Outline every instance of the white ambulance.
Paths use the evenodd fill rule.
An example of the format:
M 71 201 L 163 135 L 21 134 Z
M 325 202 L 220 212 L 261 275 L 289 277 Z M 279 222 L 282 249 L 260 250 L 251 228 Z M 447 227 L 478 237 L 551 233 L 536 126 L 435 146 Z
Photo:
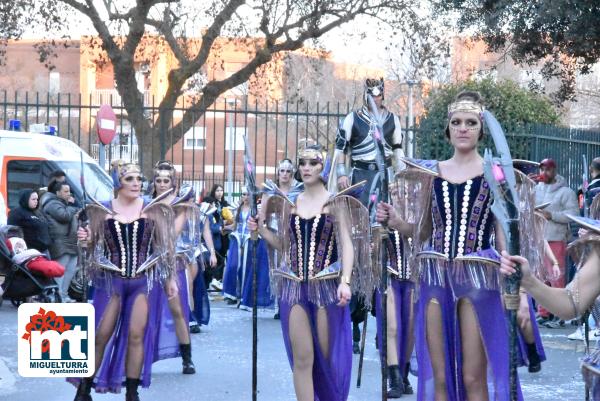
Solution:
M 72 141 L 57 136 L 17 131 L 0 130 L 0 221 L 4 221 L 10 209 L 18 206 L 19 191 L 23 189 L 38 189 L 47 186 L 51 172 L 58 170 L 65 171 L 73 196 L 78 200 L 79 204 L 83 204 L 83 190 L 80 182 L 81 174 L 81 157 L 83 153 L 84 177 L 86 191 L 97 200 L 108 200 L 113 197 L 112 180 L 108 174 L 100 168 L 97 162 Z

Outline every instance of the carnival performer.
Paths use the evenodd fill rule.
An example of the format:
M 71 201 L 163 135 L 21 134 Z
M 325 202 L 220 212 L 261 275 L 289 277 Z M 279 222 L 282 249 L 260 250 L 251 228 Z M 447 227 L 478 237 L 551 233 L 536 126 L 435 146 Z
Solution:
M 209 249 L 211 254 L 210 258 L 212 266 L 216 265 L 216 256 L 209 227 L 204 227 L 200 232 L 201 226 L 200 211 L 193 201 L 194 191 L 190 186 L 179 198 L 175 191 L 178 187 L 176 171 L 171 162 L 161 161 L 156 164 L 154 172 L 152 196 L 156 198 L 168 193 L 161 201 L 172 207 L 175 213 L 174 227 L 177 238 L 176 243 L 176 272 L 179 285 L 179 297 L 168 300 L 168 308 L 163 309 L 163 318 L 168 322 L 172 320 L 175 327 L 175 331 L 178 344 L 174 344 L 172 336 L 160 336 L 158 345 L 159 353 L 158 360 L 181 355 L 182 359 L 182 374 L 195 374 L 195 367 L 192 360 L 189 320 L 191 312 L 189 295 L 192 291 L 191 286 L 198 272 L 194 253 L 200 242 L 200 233 L 203 233 L 203 237 L 210 245 Z
M 384 95 L 384 79 L 366 79 L 363 97 L 363 106 L 358 110 L 352 112 L 345 117 L 336 137 L 334 160 L 335 169 L 328 186 L 330 191 L 343 190 L 354 184 L 366 180 L 369 184 L 362 193 L 360 197 L 361 202 L 368 208 L 370 213 L 374 210 L 374 204 L 370 201 L 371 195 L 382 191 L 381 182 L 378 178 L 378 167 L 376 161 L 378 150 L 374 136 L 377 130 L 377 125 L 381 123 L 384 149 L 384 154 L 386 169 L 393 166 L 398 171 L 402 168 L 401 159 L 404 155 L 402 148 L 403 141 L 399 117 L 392 113 L 383 105 Z M 353 328 L 353 350 L 356 355 L 360 352 L 359 346 L 360 336 L 359 324 L 364 321 L 368 312 L 362 304 L 356 303 L 359 297 L 354 297 L 351 305 Z M 347 169 L 347 153 L 351 169 Z M 369 96 L 377 110 L 373 110 Z M 382 178 L 388 181 L 388 176 Z
M 600 221 L 578 216 L 569 215 L 570 219 L 585 228 L 586 232 L 576 241 L 569 245 L 569 251 L 579 267 L 575 276 L 566 288 L 550 287 L 535 276 L 533 271 L 536 266 L 530 264 L 527 258 L 520 256 L 512 256 L 505 252 L 502 253 L 501 264 L 501 272 L 508 276 L 514 274 L 518 265 L 522 275 L 521 282 L 521 288 L 525 290 L 550 312 L 563 319 L 581 318 L 582 314 L 593 305 L 600 293 Z M 591 391 L 591 399 L 596 400 L 600 399 L 600 348 L 598 348 L 584 358 L 582 365 L 582 371 L 586 384 L 586 391 Z M 544 267 L 537 265 L 537 270 Z
M 415 252 L 419 270 L 417 279 L 419 295 L 415 307 L 415 337 L 418 363 L 418 401 L 509 400 L 509 357 L 507 321 L 502 301 L 498 267 L 498 250 L 505 248 L 503 234 L 491 210 L 490 186 L 483 176 L 483 159 L 476 150 L 483 135 L 482 105 L 480 95 L 475 92 L 461 92 L 448 108 L 449 122 L 444 134 L 454 148 L 454 155 L 448 160 L 438 162 L 405 160 L 415 166 L 405 172 L 400 185 L 407 185 L 409 199 L 403 212 L 399 213 L 388 203 L 379 203 L 376 218 L 413 239 Z M 526 314 L 529 307 L 526 296 L 521 296 L 520 307 Z M 519 399 L 523 398 L 518 388 Z M 532 219 L 532 214 L 525 217 Z
M 231 231 L 226 265 L 223 278 L 223 291 L 225 299 L 235 300 L 240 308 L 248 311 L 252 310 L 252 282 L 254 263 L 252 259 L 252 246 L 257 246 L 256 258 L 257 278 L 257 306 L 263 308 L 273 307 L 274 301 L 270 285 L 267 249 L 266 243 L 261 239 L 255 242 L 250 240 L 250 231 L 248 227 L 248 221 L 250 217 L 250 206 L 247 188 L 242 187 L 242 198 L 235 215 L 235 222 L 226 228 Z
M 410 247 L 411 241 L 396 230 L 392 230 L 389 235 L 389 239 L 386 243 L 388 255 L 388 271 L 390 278 L 387 294 L 387 349 L 388 385 L 387 398 L 399 398 L 404 394 L 413 394 L 413 390 L 408 377 L 410 370 L 410 359 L 413 349 L 414 342 L 413 329 L 413 306 L 414 286 L 411 262 L 409 257 L 411 252 Z M 376 293 L 377 342 L 379 351 L 382 349 L 382 320 L 381 295 L 379 289 Z M 394 182 L 390 187 L 390 194 L 395 205 L 399 202 L 397 187 Z
M 297 400 L 345 401 L 349 392 L 352 360 L 350 318 L 348 305 L 354 288 L 356 296 L 370 297 L 375 287 L 377 274 L 369 271 L 369 224 L 367 210 L 355 199 L 342 193 L 334 196 L 325 189 L 327 178 L 326 157 L 318 148 L 310 146 L 302 150 L 299 155 L 299 170 L 304 189 L 293 202 L 282 193 L 272 195 L 268 198 L 265 212 L 260 214 L 261 221 L 251 218 L 248 224 L 251 231 L 258 229 L 260 234 L 278 254 L 277 263 L 272 266 L 279 304 L 284 342 L 293 373 L 294 386 Z M 262 216 L 270 217 L 268 221 L 263 220 Z M 276 224 L 277 230 L 270 229 Z
M 204 278 L 207 264 L 213 269 L 217 267 L 216 247 L 213 241 L 215 237 L 215 232 L 219 235 L 218 239 L 220 240 L 220 230 L 219 226 L 214 219 L 214 214 L 217 210 L 211 203 L 205 202 L 201 202 L 199 206 L 199 218 L 195 229 L 191 230 L 193 221 L 188 220 L 187 226 L 185 232 L 187 232 L 187 249 L 186 254 L 192 263 L 190 270 L 191 294 L 193 295 L 190 299 L 192 313 L 190 319 L 190 333 L 201 333 L 200 325 L 208 325 L 210 318 L 210 301 L 208 295 L 208 288 Z M 188 191 L 183 186 L 180 192 L 180 198 L 184 196 L 190 199 L 190 203 L 195 197 L 195 192 L 190 186 Z M 201 239 L 198 237 L 198 233 L 202 233 Z
M 527 297 L 528 310 L 521 308 L 517 311 L 517 322 L 519 330 L 519 366 L 527 366 L 530 373 L 536 373 L 541 371 L 541 362 L 546 360 L 545 352 L 538 325 L 535 316 L 532 298 L 522 291 L 520 297 Z M 526 160 L 512 160 L 517 179 L 517 188 L 523 209 L 531 205 L 535 184 L 531 177 L 535 176 L 539 168 L 539 163 Z M 540 250 L 539 260 L 550 260 L 554 266 L 551 277 L 557 277 L 560 273 L 556 259 L 547 241 L 538 235 L 534 237 L 538 242 L 534 247 Z M 529 232 L 534 230 L 539 233 L 543 233 L 547 222 L 546 217 L 538 211 L 548 205 L 542 205 L 535 206 L 533 221 L 534 227 L 527 227 L 524 231 Z
M 142 170 L 135 164 L 124 164 L 118 168 L 115 177 L 116 199 L 103 204 L 95 202 L 85 208 L 90 221 L 88 229 L 79 228 L 77 237 L 81 241 L 88 241 L 89 257 L 86 263 L 90 270 L 95 291 L 93 296 L 96 324 L 96 372 L 94 377 L 71 381 L 75 383 L 79 382 L 75 401 L 90 401 L 92 386 L 99 393 L 110 392 L 119 393 L 125 381 L 126 401 L 139 401 L 138 386 L 149 387 L 151 379 L 151 370 L 160 321 L 160 301 L 165 291 L 169 299 L 177 298 L 178 290 L 173 270 L 175 236 L 171 222 L 173 217 L 171 208 L 157 201 L 146 204 L 141 195 Z
M 261 205 L 265 205 L 269 196 L 275 193 L 279 192 L 285 195 L 293 201 L 303 187 L 303 185 L 294 180 L 295 168 L 292 160 L 285 158 L 278 164 L 277 173 L 277 179 L 275 183 L 268 179 L 263 185 L 263 195 L 261 201 Z M 280 317 L 279 308 L 277 305 L 277 310 L 273 318 L 279 321 Z M 272 229 L 276 229 L 276 227 L 271 227 Z M 266 210 L 261 208 L 261 211 Z M 265 216 L 262 218 L 266 220 Z M 274 254 L 272 257 L 276 257 Z

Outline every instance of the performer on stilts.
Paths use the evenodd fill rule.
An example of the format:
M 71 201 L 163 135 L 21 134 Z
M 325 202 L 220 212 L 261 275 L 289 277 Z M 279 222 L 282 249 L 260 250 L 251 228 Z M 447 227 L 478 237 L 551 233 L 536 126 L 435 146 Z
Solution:
M 404 154 L 402 150 L 403 141 L 400 122 L 398 116 L 388 111 L 383 104 L 384 96 L 384 79 L 366 79 L 362 107 L 346 116 L 337 134 L 336 141 L 336 150 L 334 157 L 335 170 L 330 181 L 329 191 L 343 190 L 354 184 L 366 180 L 368 184 L 360 197 L 361 202 L 372 212 L 375 206 L 370 199 L 370 195 L 376 192 L 381 192 L 381 180 L 377 180 L 378 168 L 376 161 L 377 149 L 373 133 L 377 126 L 378 122 L 369 104 L 368 96 L 371 96 L 377 108 L 383 131 L 386 169 L 393 166 L 399 172 L 400 164 L 393 165 L 393 160 L 399 163 Z M 353 353 L 360 353 L 360 325 L 366 318 L 368 313 L 363 304 L 359 302 L 360 297 L 353 297 L 350 308 L 352 312 L 353 334 Z M 350 169 L 346 168 L 349 163 Z
M 410 255 L 411 251 L 410 247 L 411 241 L 396 230 L 392 230 L 387 241 L 389 283 L 387 301 L 387 332 L 388 336 L 387 349 L 388 378 L 389 386 L 387 397 L 391 399 L 400 397 L 404 394 L 413 394 L 413 390 L 408 377 L 410 370 L 410 360 L 414 344 L 413 306 L 414 286 Z M 381 315 L 381 297 L 379 289 L 376 293 L 376 309 L 378 350 L 382 347 L 382 338 L 380 334 L 383 329 Z M 393 182 L 390 186 L 390 193 L 394 204 L 399 203 L 397 186 Z
M 171 223 L 177 235 L 175 269 L 179 286 L 179 297 L 168 300 L 167 305 L 163 309 L 161 326 L 174 324 L 176 336 L 169 335 L 163 336 L 161 332 L 157 346 L 156 360 L 160 360 L 180 356 L 182 357 L 182 374 L 195 374 L 195 367 L 192 360 L 191 342 L 189 329 L 190 307 L 189 297 L 190 291 L 190 285 L 194 280 L 197 271 L 192 271 L 195 260 L 190 255 L 192 243 L 200 242 L 195 237 L 201 233 L 194 234 L 200 221 L 199 210 L 187 192 L 184 197 L 178 198 L 176 190 L 178 188 L 176 172 L 172 164 L 166 160 L 157 163 L 154 170 L 152 198 L 160 197 L 169 192 L 160 201 L 165 204 L 171 206 L 174 211 L 174 219 Z M 207 226 L 203 231 L 205 240 L 212 241 L 212 237 Z M 216 265 L 216 258 L 213 247 L 211 263 Z
M 479 94 L 475 92 L 461 92 L 448 109 L 449 121 L 445 136 L 454 149 L 453 157 L 442 162 L 405 160 L 412 167 L 401 173 L 398 182 L 399 188 L 405 188 L 409 199 L 406 210 L 399 214 L 390 204 L 380 203 L 377 212 L 378 220 L 412 238 L 418 269 L 417 275 L 418 295 L 415 310 L 415 337 L 418 362 L 418 401 L 510 400 L 508 323 L 502 299 L 498 267 L 499 255 L 496 249 L 505 249 L 503 232 L 491 211 L 490 185 L 483 175 L 483 159 L 477 151 L 478 143 L 483 138 L 483 108 Z M 521 307 L 528 310 L 527 297 L 520 297 Z M 530 221 L 534 218 L 531 213 L 522 217 Z M 523 398 L 517 383 L 518 400 Z
M 377 273 L 369 270 L 369 223 L 367 210 L 355 199 L 342 193 L 334 196 L 325 188 L 327 167 L 326 156 L 316 147 L 310 146 L 300 152 L 298 166 L 299 175 L 304 184 L 304 190 L 293 202 L 282 193 L 270 195 L 259 222 L 254 218 L 249 221 L 250 230 L 259 230 L 260 235 L 278 252 L 277 264 L 272 267 L 280 310 L 284 342 L 293 373 L 296 396 L 299 401 L 347 401 L 350 386 L 352 359 L 352 340 L 348 305 L 354 288 L 355 296 L 370 297 L 376 285 Z M 269 229 L 276 224 L 277 230 Z M 269 220 L 263 220 L 262 216 L 267 216 Z
M 172 225 L 173 213 L 170 207 L 158 201 L 147 203 L 141 197 L 142 178 L 140 168 L 133 164 L 124 164 L 115 171 L 114 182 L 118 194 L 114 200 L 101 204 L 96 202 L 86 207 L 89 223 L 88 229 L 78 229 L 78 240 L 88 241 L 89 257 L 87 261 L 93 282 L 94 290 L 93 302 L 96 314 L 96 374 L 91 378 L 70 381 L 79 384 L 74 401 L 92 401 L 91 388 L 95 387 L 97 393 L 120 392 L 124 381 L 126 390 L 125 401 L 139 401 L 138 386 L 149 387 L 151 379 L 151 370 L 160 324 L 160 304 L 165 292 L 170 299 L 176 299 L 178 291 L 174 270 L 174 252 L 175 236 Z

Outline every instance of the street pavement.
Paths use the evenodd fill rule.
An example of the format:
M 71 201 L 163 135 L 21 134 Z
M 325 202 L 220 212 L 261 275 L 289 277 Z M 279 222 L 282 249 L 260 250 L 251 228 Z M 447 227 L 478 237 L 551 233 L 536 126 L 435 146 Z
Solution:
M 152 387 L 139 391 L 143 401 L 154 400 L 179 401 L 187 400 L 226 401 L 240 401 L 251 400 L 251 313 L 227 305 L 221 301 L 213 301 L 210 325 L 202 327 L 202 333 L 192 335 L 193 357 L 197 372 L 195 375 L 182 375 L 180 358 L 162 361 L 154 365 Z M 525 368 L 519 370 L 525 401 L 555 400 L 574 401 L 584 399 L 583 385 L 579 368 L 579 359 L 582 355 L 583 347 L 581 342 L 568 341 L 566 336 L 573 331 L 574 327 L 560 329 L 542 329 L 548 360 L 544 362 L 542 372 L 530 375 Z M 17 310 L 7 301 L 0 308 L 0 401 L 72 401 L 76 388 L 60 379 L 28 378 L 20 377 L 17 371 L 16 343 Z M 258 365 L 259 401 L 286 401 L 295 399 L 291 372 L 282 340 L 280 322 L 273 319 L 273 311 L 259 311 L 259 358 Z M 360 389 L 355 388 L 358 359 L 354 358 L 352 382 L 349 401 L 381 400 L 380 372 L 377 352 L 374 345 L 374 334 L 375 320 L 371 319 L 367 338 L 362 385 Z M 94 400 L 123 400 L 125 395 L 103 394 L 93 396 Z M 417 400 L 415 395 L 400 398 L 406 401 Z M 409 376 L 415 390 L 417 381 L 415 377 Z

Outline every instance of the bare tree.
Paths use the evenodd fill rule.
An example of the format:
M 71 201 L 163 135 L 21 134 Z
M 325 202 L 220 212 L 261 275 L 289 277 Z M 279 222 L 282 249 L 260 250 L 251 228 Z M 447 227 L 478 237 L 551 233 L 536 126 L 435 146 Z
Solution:
M 400 31 L 406 30 L 418 17 L 412 10 L 413 2 L 406 0 L 219 0 L 197 2 L 184 0 L 101 0 L 0 0 L 0 38 L 20 38 L 27 29 L 37 29 L 48 34 L 49 40 L 40 46 L 51 69 L 53 37 L 65 37 L 74 27 L 73 22 L 82 19 L 92 25 L 97 35 L 99 47 L 113 66 L 117 89 L 142 148 L 152 149 L 151 157 L 144 157 L 144 171 L 149 171 L 152 162 L 165 154 L 165 140 L 151 141 L 152 137 L 179 139 L 221 94 L 244 83 L 262 66 L 270 62 L 277 53 L 298 50 L 308 41 L 318 38 L 328 32 L 363 15 L 390 25 Z M 158 107 L 158 114 L 149 119 L 144 114 L 143 97 L 136 82 L 135 67 L 136 57 L 162 46 L 168 50 L 177 62 L 168 72 L 168 87 Z M 190 101 L 186 101 L 183 118 L 174 124 L 172 110 L 179 103 L 188 81 L 207 69 L 209 61 L 218 62 L 223 38 L 234 40 L 245 40 L 249 53 L 249 60 L 232 74 L 222 79 L 196 80 L 201 86 L 201 92 Z

